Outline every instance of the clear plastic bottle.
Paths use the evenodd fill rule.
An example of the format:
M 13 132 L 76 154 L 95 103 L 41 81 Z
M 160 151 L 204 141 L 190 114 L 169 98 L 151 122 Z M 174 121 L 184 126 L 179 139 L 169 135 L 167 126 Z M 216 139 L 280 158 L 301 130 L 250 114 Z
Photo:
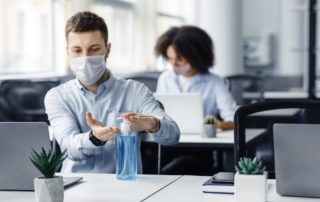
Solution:
M 130 130 L 130 126 L 128 120 L 123 118 L 119 118 L 122 119 L 121 128 L 121 132 L 116 138 L 116 147 L 117 165 L 116 169 L 117 179 L 122 180 L 135 180 L 137 177 L 137 141 L 138 141 L 136 133 L 131 132 Z

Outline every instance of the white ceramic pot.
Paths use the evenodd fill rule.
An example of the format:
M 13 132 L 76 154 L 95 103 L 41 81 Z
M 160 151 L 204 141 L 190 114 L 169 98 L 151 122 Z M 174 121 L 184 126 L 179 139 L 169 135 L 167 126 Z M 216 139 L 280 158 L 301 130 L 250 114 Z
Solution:
M 38 177 L 34 179 L 34 184 L 36 201 L 39 202 L 63 202 L 64 196 L 63 178 L 60 176 L 56 176 L 52 178 L 48 178 Z
M 235 175 L 235 202 L 265 202 L 266 200 L 267 176 L 267 171 L 266 173 L 265 171 L 263 175 L 249 175 L 239 174 L 238 171 Z
M 209 138 L 212 137 L 216 137 L 216 128 L 215 124 L 204 124 L 204 136 Z

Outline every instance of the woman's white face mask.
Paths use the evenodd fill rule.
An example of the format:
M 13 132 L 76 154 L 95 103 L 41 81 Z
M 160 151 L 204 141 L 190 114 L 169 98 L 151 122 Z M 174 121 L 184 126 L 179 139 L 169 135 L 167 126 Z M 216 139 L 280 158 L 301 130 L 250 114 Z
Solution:
M 106 62 L 105 55 L 100 55 L 102 56 L 91 56 L 77 57 L 71 58 L 71 68 L 73 72 L 79 80 L 80 80 L 87 84 L 95 84 L 102 76 L 103 75 L 106 68 Z
M 174 72 L 178 75 L 183 75 L 190 71 L 191 69 L 191 65 L 188 63 L 187 65 L 179 67 L 173 66 L 172 67 Z

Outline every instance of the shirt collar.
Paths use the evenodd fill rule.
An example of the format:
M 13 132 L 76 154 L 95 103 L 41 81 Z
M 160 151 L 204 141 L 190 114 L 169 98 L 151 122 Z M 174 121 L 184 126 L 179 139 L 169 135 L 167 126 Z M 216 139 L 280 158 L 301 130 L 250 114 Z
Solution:
M 107 90 L 111 88 L 113 84 L 115 79 L 113 75 L 110 70 L 107 69 L 109 76 L 108 80 L 107 80 L 101 84 L 100 85 L 98 91 L 97 95 L 98 94 L 99 94 L 105 90 Z

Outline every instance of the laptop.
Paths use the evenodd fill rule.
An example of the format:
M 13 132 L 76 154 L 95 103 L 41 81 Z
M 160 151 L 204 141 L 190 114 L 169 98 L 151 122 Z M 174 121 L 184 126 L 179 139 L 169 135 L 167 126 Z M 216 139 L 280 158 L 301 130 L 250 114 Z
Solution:
M 0 190 L 13 190 L 30 191 L 34 190 L 34 178 L 42 175 L 31 162 L 29 158 L 31 153 L 33 147 L 36 151 L 40 151 L 43 146 L 46 149 L 50 148 L 50 143 L 48 127 L 47 123 L 41 122 L 0 122 Z M 64 186 L 66 187 L 74 184 L 78 182 L 83 178 L 80 177 L 64 177 Z
M 165 109 L 165 111 L 172 119 L 176 121 L 177 124 L 180 129 L 181 134 L 203 134 L 203 109 L 202 98 L 200 94 L 194 93 L 167 94 L 159 94 L 155 93 L 154 95 L 156 99 L 162 103 Z
M 320 125 L 312 124 L 274 124 L 273 128 L 274 142 L 275 161 L 276 187 L 277 193 L 281 195 L 291 196 L 312 197 L 320 197 L 320 146 L 319 148 L 320 140 Z

